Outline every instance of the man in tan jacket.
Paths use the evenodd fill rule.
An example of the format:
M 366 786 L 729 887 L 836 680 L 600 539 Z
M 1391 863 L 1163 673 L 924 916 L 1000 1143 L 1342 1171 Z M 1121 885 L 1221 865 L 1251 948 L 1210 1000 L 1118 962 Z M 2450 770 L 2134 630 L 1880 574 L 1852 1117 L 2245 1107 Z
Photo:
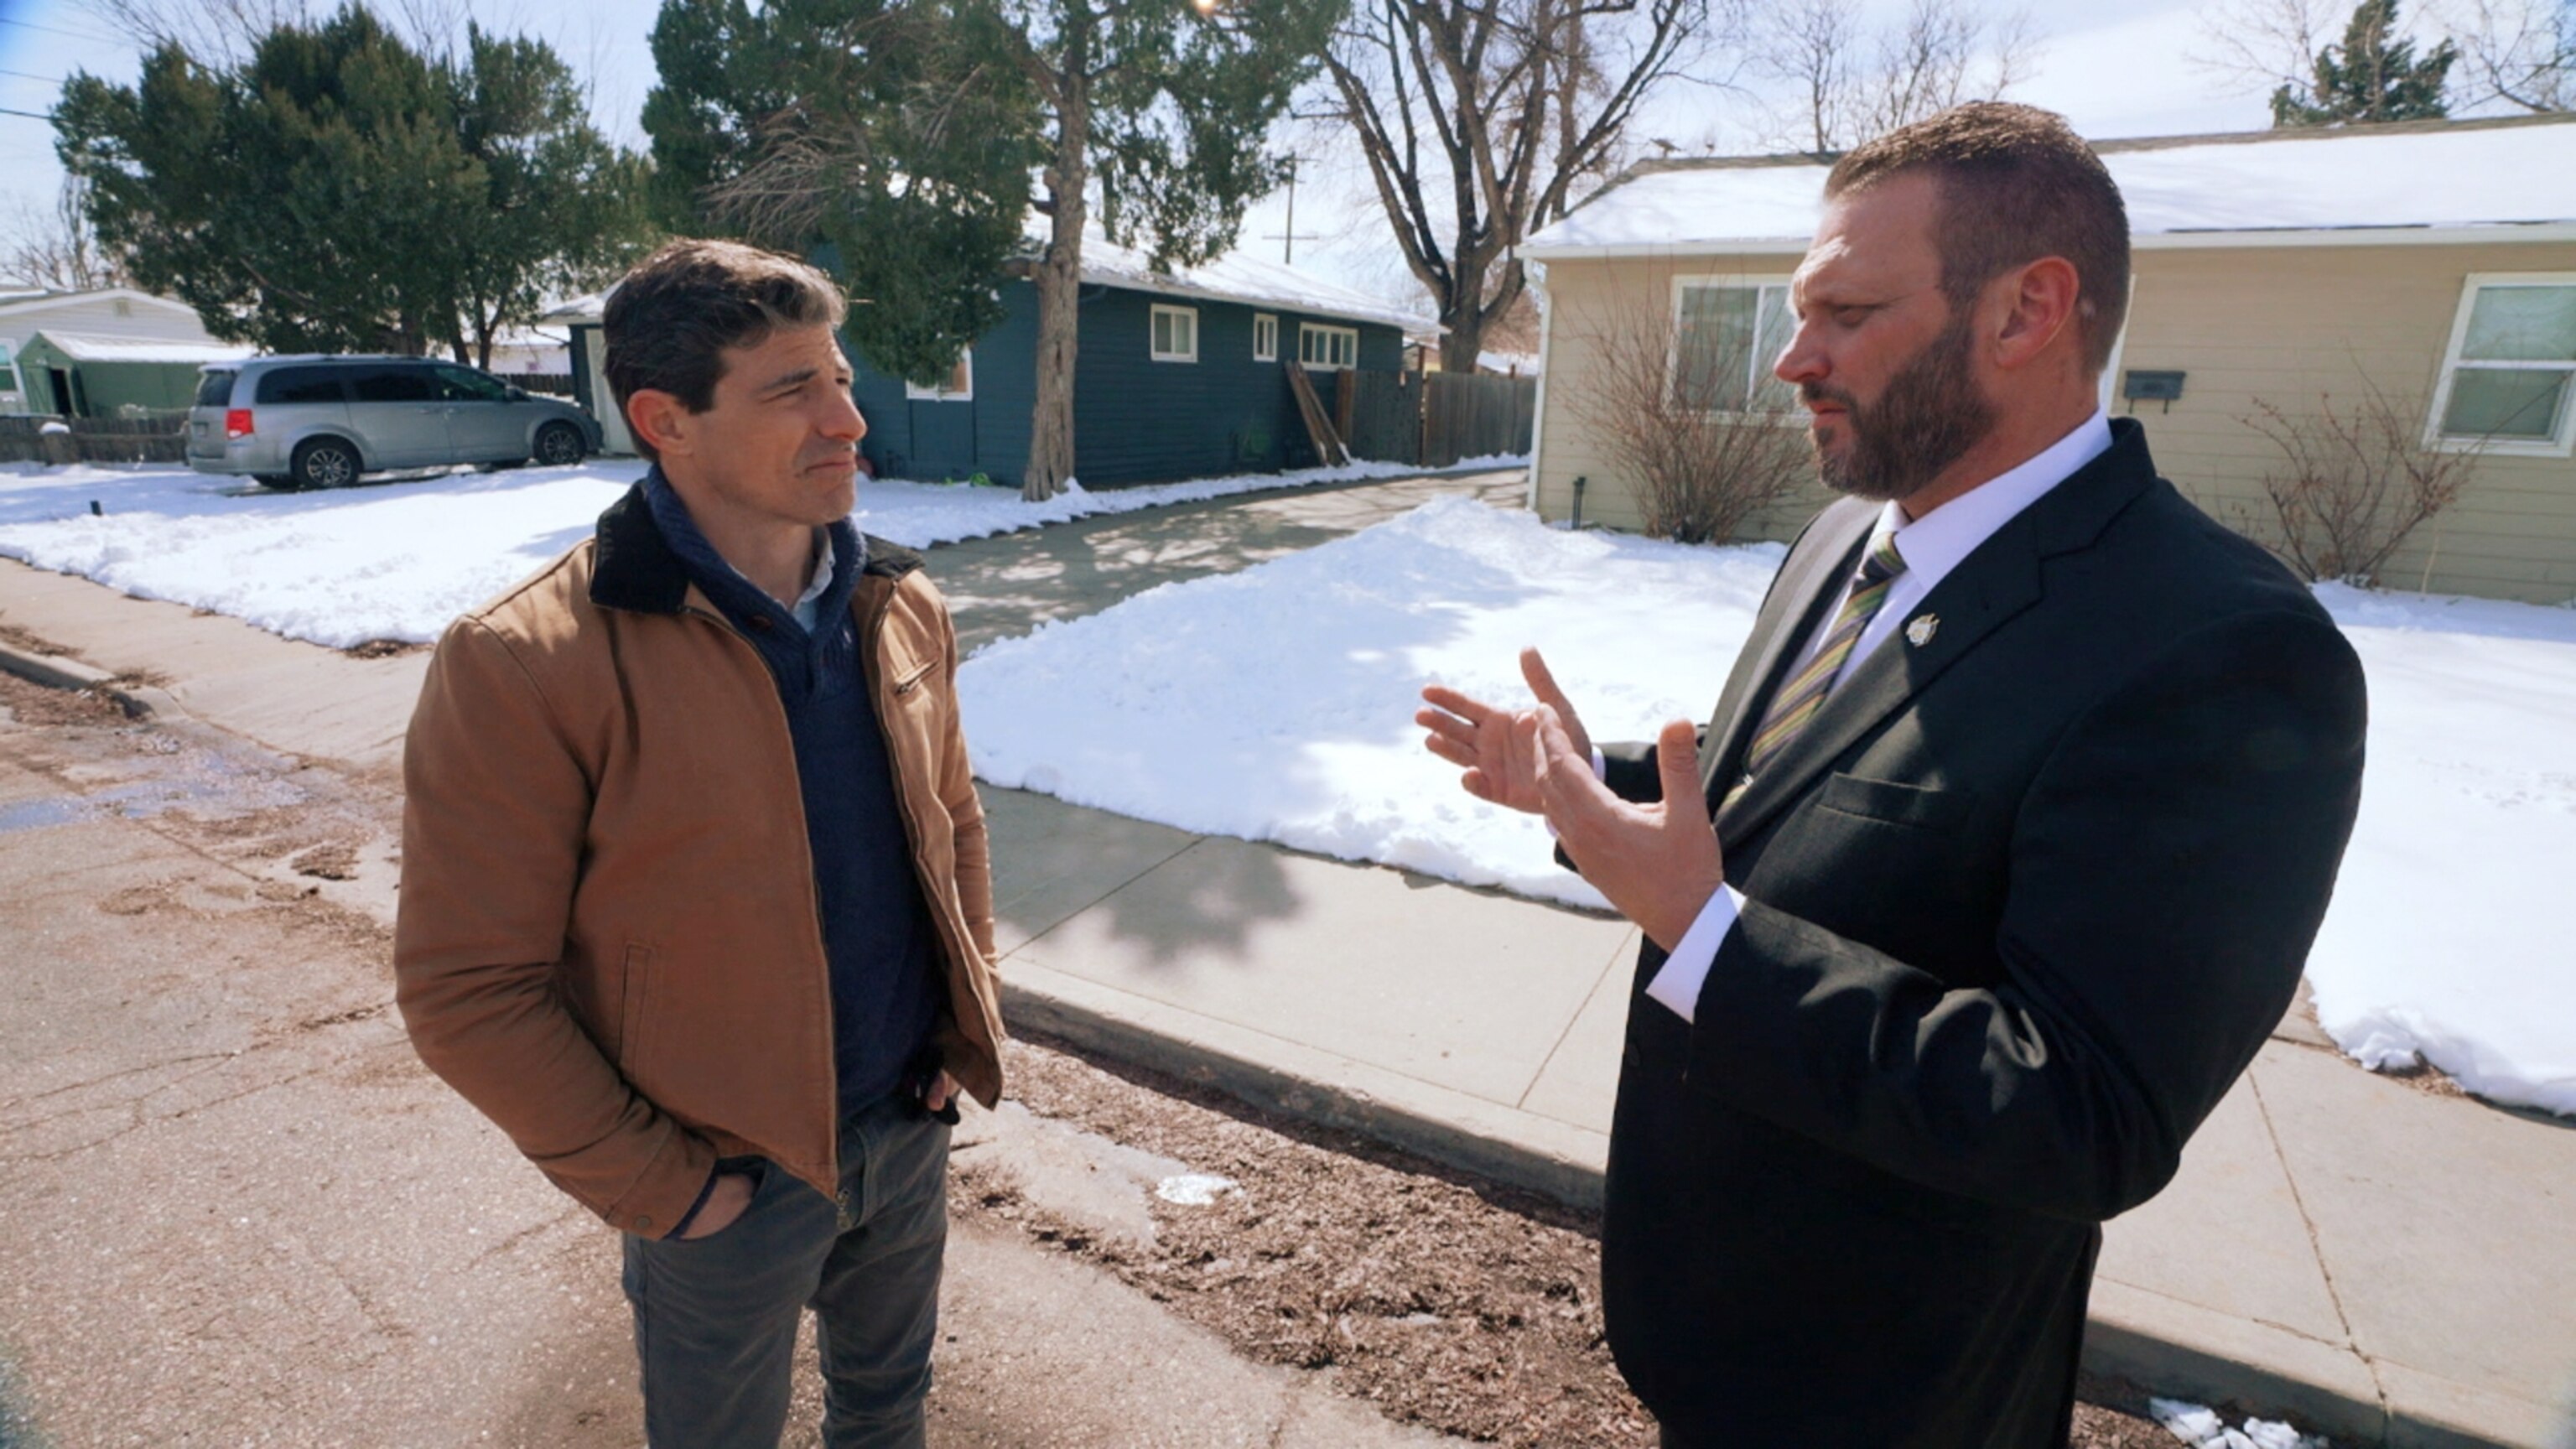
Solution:
M 802 263 L 730 242 L 677 241 L 627 275 L 605 310 L 606 375 L 650 471 L 585 541 L 533 578 L 453 624 L 438 646 L 408 738 L 404 869 L 396 947 L 398 1000 L 417 1051 L 563 1189 L 622 1232 L 650 1443 L 659 1446 L 776 1446 L 784 1425 L 798 1313 L 816 1309 L 826 1393 L 824 1440 L 834 1447 L 920 1445 L 944 1237 L 947 1128 L 960 1089 L 991 1106 L 1001 1091 L 986 835 L 957 714 L 954 630 L 916 556 L 852 527 L 861 420 L 836 334 L 845 304 L 827 278 Z

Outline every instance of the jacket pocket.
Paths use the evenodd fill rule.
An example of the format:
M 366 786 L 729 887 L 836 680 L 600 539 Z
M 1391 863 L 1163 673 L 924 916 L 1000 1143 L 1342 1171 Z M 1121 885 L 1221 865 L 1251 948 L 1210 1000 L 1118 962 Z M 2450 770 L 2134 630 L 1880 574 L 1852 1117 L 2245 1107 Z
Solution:
M 939 662 L 937 657 L 919 662 L 899 672 L 893 680 L 890 693 L 897 699 L 901 699 L 913 693 Z
M 618 1066 L 629 1075 L 643 1059 L 652 1006 L 656 953 L 647 945 L 630 943 L 625 953 L 619 1033 L 616 1055 Z
M 1939 789 L 1836 773 L 1827 779 L 1818 798 L 1822 808 L 1869 820 L 1933 830 L 1952 828 L 1964 823 L 1974 798 L 1969 792 Z

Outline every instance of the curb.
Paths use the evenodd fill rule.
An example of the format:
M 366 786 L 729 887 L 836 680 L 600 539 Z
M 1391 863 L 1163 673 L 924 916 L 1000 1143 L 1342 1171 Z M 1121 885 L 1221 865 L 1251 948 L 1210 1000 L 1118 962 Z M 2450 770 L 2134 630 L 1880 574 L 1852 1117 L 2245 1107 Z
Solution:
M 1592 1212 L 1603 1202 L 1601 1136 L 1218 1022 L 1032 963 L 1007 963 L 1002 989 L 1005 1020 L 1081 1048 L 1220 1089 L 1262 1109 L 1370 1137 L 1411 1153 Z M 2085 1369 L 2204 1404 L 2240 1406 L 2265 1418 L 2289 1417 L 2332 1438 L 2338 1449 L 2516 1449 L 2515 1442 L 2469 1427 L 2486 1416 L 2384 1402 L 2372 1367 L 2353 1350 L 2257 1322 L 2242 1321 L 2112 1280 L 2095 1279 L 2082 1357 Z M 1560 1140 L 1542 1145 L 1516 1138 L 1534 1127 Z
M 68 655 L 40 655 L 0 642 L 0 670 L 45 686 L 64 690 L 96 692 L 116 701 L 131 718 L 149 717 L 172 702 L 166 692 L 147 686 L 128 686 L 117 683 L 118 677 Z

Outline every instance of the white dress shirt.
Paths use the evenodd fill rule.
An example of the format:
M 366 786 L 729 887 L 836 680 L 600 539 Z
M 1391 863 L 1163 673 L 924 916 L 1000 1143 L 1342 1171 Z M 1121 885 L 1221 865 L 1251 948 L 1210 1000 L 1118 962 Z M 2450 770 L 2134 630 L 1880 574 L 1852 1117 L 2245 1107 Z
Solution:
M 2108 417 L 2100 411 L 2036 456 L 1910 522 L 1896 502 L 1886 503 L 1871 539 L 1891 534 L 1906 565 L 1836 676 L 1837 689 L 1866 655 L 1898 628 L 1944 577 L 2009 521 L 2112 445 Z M 1646 988 L 1646 994 L 1690 1022 L 1707 975 L 1738 916 L 1744 897 L 1727 883 L 1711 899 Z M 1793 677 L 1830 631 L 1851 588 L 1848 580 L 1783 677 Z M 1596 751 L 1595 772 L 1603 768 Z

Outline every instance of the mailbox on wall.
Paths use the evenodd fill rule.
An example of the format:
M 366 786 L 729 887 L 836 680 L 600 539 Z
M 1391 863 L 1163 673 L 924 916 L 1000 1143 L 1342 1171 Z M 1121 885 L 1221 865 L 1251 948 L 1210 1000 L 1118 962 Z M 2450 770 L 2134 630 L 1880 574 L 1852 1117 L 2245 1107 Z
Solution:
M 2134 413 L 2138 401 L 2159 401 L 2165 405 L 2164 410 L 2170 412 L 2170 403 L 2182 397 L 2186 373 L 2179 371 L 2151 371 L 2131 370 L 2124 373 L 2122 395 Z

